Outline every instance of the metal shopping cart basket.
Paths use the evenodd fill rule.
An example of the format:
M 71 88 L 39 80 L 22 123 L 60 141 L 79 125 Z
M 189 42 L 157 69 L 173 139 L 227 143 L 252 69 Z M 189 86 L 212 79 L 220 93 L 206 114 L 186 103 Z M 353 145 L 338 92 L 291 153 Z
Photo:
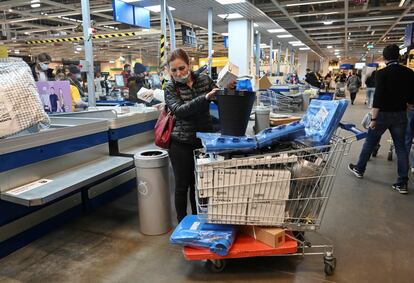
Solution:
M 327 237 L 323 237 L 329 243 L 318 245 L 312 245 L 305 237 L 305 232 L 311 231 L 316 233 L 320 227 L 341 161 L 344 155 L 348 154 L 352 141 L 366 137 L 363 133 L 356 129 L 354 125 L 347 124 L 342 126 L 357 135 L 347 138 L 334 136 L 328 145 L 312 147 L 301 144 L 294 144 L 293 148 L 274 153 L 249 156 L 224 160 L 216 160 L 214 156 L 206 154 L 201 151 L 195 151 L 195 158 L 196 196 L 199 218 L 210 223 L 246 225 L 275 226 L 285 229 L 286 239 L 285 247 L 277 248 L 267 248 L 242 235 L 239 242 L 235 242 L 227 257 L 223 257 L 210 253 L 204 253 L 192 248 L 184 248 L 184 254 L 188 260 L 207 260 L 212 271 L 221 271 L 224 267 L 226 258 L 278 255 L 324 255 L 325 274 L 331 275 L 336 267 L 336 260 L 333 256 L 333 246 Z
M 259 101 L 261 103 L 265 106 L 270 106 L 273 112 L 287 111 L 294 112 L 301 110 L 301 106 L 303 102 L 302 94 L 300 93 L 293 94 L 285 93 L 281 93 L 268 89 L 270 90 L 262 91 L 260 92 Z

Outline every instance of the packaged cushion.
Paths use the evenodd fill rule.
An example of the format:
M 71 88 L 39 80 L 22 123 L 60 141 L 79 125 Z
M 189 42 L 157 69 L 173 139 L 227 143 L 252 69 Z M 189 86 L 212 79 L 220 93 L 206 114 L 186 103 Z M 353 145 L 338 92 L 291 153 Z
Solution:
M 43 108 L 31 70 L 27 64 L 21 58 L 5 58 L 0 60 L 0 138 L 4 138 L 16 134 L 39 124 L 46 126 L 50 126 L 50 120 Z

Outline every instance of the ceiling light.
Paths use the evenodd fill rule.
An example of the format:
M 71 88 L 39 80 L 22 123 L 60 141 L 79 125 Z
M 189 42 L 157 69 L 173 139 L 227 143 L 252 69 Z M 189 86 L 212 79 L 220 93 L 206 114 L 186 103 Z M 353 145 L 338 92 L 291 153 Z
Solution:
M 238 13 L 231 13 L 227 14 L 218 14 L 217 16 L 224 19 L 236 19 L 243 18 L 243 16 Z
M 260 48 L 265 48 L 269 47 L 267 44 L 263 43 L 261 43 L 260 46 Z
M 326 49 L 330 49 L 334 47 L 330 45 L 326 47 L 328 48 Z
M 221 33 L 221 35 L 226 36 L 230 35 L 227 33 Z
M 308 47 L 300 47 L 299 50 L 305 51 L 306 50 L 310 50 L 310 48 Z
M 387 16 L 389 17 L 378 17 L 359 19 L 355 19 L 351 20 L 353 19 L 350 20 L 356 22 L 367 21 L 375 21 L 380 20 L 393 19 L 396 17 L 392 16 Z
M 281 33 L 286 32 L 286 30 L 281 28 L 277 29 L 268 29 L 267 31 L 270 33 Z
M 326 15 L 330 15 L 339 14 L 339 12 L 322 12 L 318 13 L 304 13 L 291 16 L 294 17 L 303 17 L 307 16 L 305 17 L 313 16 Z
M 33 8 L 37 8 L 41 6 L 41 4 L 39 3 L 34 3 L 36 4 L 31 4 L 32 9 Z
M 16 54 L 20 54 L 20 51 L 18 50 L 14 50 L 15 55 Z
M 324 26 L 325 25 L 329 25 L 333 24 L 333 21 L 323 21 Z
M 152 12 L 156 13 L 160 13 L 161 11 L 161 5 L 155 5 L 153 6 L 149 6 L 143 7 L 146 9 Z M 168 6 L 169 10 L 172 11 L 177 10 L 174 7 Z
M 336 52 L 337 52 L 341 51 L 338 49 L 333 50 Z
M 293 37 L 293 35 L 287 34 L 283 35 L 277 35 L 278 38 L 289 38 Z
M 314 1 L 304 2 L 288 4 L 284 5 L 287 7 L 297 6 L 308 5 L 320 4 L 336 2 L 339 0 L 326 0 L 324 1 Z
M 254 23 L 254 27 L 258 27 L 259 25 L 256 23 Z
M 291 44 L 293 46 L 305 46 L 305 44 L 300 41 L 293 41 L 288 43 Z
M 232 4 L 240 3 L 244 3 L 246 1 L 244 0 L 214 0 L 217 2 L 223 5 Z
M 110 60 L 109 63 L 112 64 L 116 62 L 114 60 Z
M 11 9 L 7 10 L 11 13 L 14 11 Z
M 404 5 L 405 1 L 406 0 L 401 0 L 399 4 L 399 7 L 402 7 Z
M 375 30 L 374 29 L 371 33 L 371 35 L 374 35 L 375 34 Z
M 31 0 L 30 3 L 40 3 L 40 0 Z

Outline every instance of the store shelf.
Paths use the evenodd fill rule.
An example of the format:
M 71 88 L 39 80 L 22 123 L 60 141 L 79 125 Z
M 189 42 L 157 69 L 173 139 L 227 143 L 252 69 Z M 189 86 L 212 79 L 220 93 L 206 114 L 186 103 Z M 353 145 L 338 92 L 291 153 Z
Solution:
M 97 160 L 71 168 L 49 176 L 45 176 L 44 179 L 52 180 L 51 182 L 35 188 L 26 190 L 21 190 L 21 188 L 15 188 L 1 193 L 0 198 L 3 200 L 27 206 L 36 206 L 43 205 L 93 183 L 94 182 L 109 176 L 120 171 L 133 166 L 133 158 L 108 156 Z

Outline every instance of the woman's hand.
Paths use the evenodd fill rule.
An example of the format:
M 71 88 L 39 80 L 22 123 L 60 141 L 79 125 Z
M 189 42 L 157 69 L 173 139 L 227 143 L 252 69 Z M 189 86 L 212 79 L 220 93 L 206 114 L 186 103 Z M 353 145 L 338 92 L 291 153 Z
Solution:
M 216 99 L 215 94 L 218 89 L 219 91 L 219 88 L 214 88 L 214 89 L 205 95 L 206 100 L 210 100 L 208 101 L 214 100 Z
M 377 124 L 377 122 L 375 121 L 371 121 L 369 125 L 370 130 L 371 129 L 375 129 Z

